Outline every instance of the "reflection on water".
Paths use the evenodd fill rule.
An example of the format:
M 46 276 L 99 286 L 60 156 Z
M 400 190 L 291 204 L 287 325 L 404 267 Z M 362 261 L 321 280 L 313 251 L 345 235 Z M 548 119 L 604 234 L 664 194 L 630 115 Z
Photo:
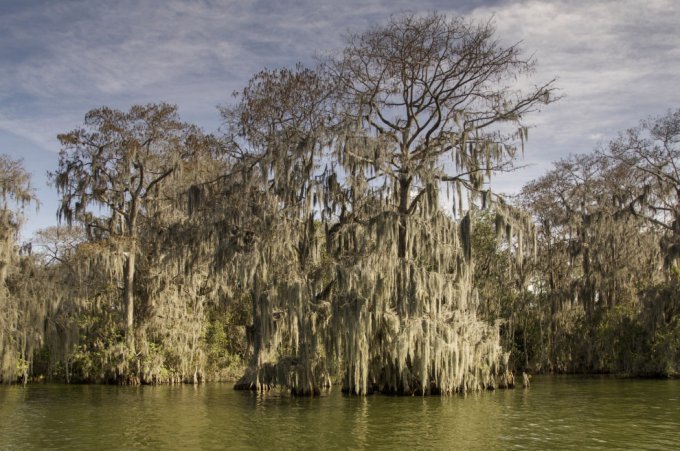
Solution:
M 60 385 L 0 386 L 0 449 L 72 448 L 89 449 L 97 448 L 210 449 L 216 448 L 287 449 L 351 448 L 356 449 L 377 449 L 431 448 L 440 449 L 576 448 L 607 449 L 611 448 L 664 449 L 680 447 L 680 380 L 621 380 L 609 378 L 535 377 L 531 389 L 505 390 L 450 397 L 408 398 L 377 396 L 362 398 L 342 396 L 337 389 L 318 398 L 294 398 L 278 392 L 263 394 L 233 391 L 230 385 L 135 387 Z

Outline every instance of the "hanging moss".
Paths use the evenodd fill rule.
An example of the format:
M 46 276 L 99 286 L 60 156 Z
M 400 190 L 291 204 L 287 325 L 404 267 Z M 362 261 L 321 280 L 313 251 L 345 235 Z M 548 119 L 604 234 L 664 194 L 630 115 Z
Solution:
M 253 309 L 253 360 L 237 388 L 264 389 L 281 384 L 297 394 L 314 394 L 339 372 L 344 390 L 363 395 L 376 391 L 404 394 L 442 394 L 512 385 L 507 356 L 500 348 L 498 327 L 477 318 L 478 298 L 473 282 L 470 208 L 479 196 L 485 205 L 493 200 L 484 186 L 494 171 L 507 169 L 524 134 L 502 133 L 500 123 L 516 125 L 521 130 L 520 114 L 549 99 L 550 82 L 527 94 L 509 93 L 501 80 L 530 69 L 531 63 L 519 57 L 517 48 L 501 49 L 492 43 L 493 27 L 438 15 L 419 17 L 407 15 L 348 38 L 346 50 L 318 71 L 301 68 L 258 73 L 240 94 L 238 105 L 222 110 L 238 149 L 250 149 L 236 165 L 245 167 L 240 203 L 251 205 L 256 197 L 262 210 L 250 217 L 238 212 L 226 219 L 241 236 L 247 228 L 256 237 L 251 247 L 236 249 L 221 240 L 217 259 L 226 272 L 249 288 Z M 462 216 L 460 223 L 442 212 L 438 194 L 445 187 L 454 193 L 454 212 Z M 461 64 L 474 68 L 475 74 L 461 74 L 444 70 Z M 323 224 L 323 235 L 311 227 L 318 218 Z M 523 237 L 511 229 L 510 238 L 523 243 Z M 453 169 L 443 161 L 445 156 L 453 162 Z M 453 47 L 457 52 L 440 52 Z
M 30 185 L 30 180 L 20 161 L 13 160 L 4 155 L 0 155 L 0 382 L 11 383 L 20 379 L 26 381 L 30 373 L 34 351 L 43 343 L 42 324 L 46 315 L 47 303 L 32 289 L 35 285 L 30 283 L 33 269 L 28 255 L 20 255 L 17 237 L 23 220 L 22 213 L 25 206 L 36 201 L 35 194 Z

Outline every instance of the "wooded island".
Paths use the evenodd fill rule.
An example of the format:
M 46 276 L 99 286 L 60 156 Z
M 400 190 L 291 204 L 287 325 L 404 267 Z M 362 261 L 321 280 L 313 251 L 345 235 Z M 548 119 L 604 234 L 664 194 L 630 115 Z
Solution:
M 504 46 L 497 39 L 493 23 L 435 14 L 394 16 L 387 23 L 347 37 L 342 51 L 319 58 L 318 66 L 260 71 L 220 112 L 224 125 L 217 135 L 181 120 L 177 107 L 164 103 L 132 106 L 127 112 L 104 107 L 87 112 L 82 126 L 60 135 L 59 165 L 49 176 L 60 197 L 60 226 L 41 230 L 25 245 L 17 241 L 23 211 L 38 203 L 22 162 L 0 157 L 0 380 L 7 383 L 44 379 L 71 382 L 145 384 L 237 380 L 236 388 L 263 390 L 279 385 L 298 395 L 313 395 L 336 382 L 348 393 L 439 394 L 514 386 L 517 372 L 613 373 L 630 376 L 677 376 L 680 370 L 680 176 L 680 110 L 647 119 L 595 151 L 566 157 L 511 199 L 495 194 L 491 184 L 494 174 L 511 171 L 528 138 L 527 115 L 558 99 L 554 81 L 532 81 L 534 62 L 518 45 Z

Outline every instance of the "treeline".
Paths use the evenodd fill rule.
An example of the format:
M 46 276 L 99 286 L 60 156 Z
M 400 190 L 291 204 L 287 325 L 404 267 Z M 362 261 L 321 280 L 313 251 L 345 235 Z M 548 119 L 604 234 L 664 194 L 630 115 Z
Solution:
M 626 131 L 606 145 L 588 154 L 573 155 L 556 163 L 551 171 L 523 187 L 516 204 L 532 216 L 536 227 L 536 254 L 520 262 L 518 270 L 510 279 L 490 261 L 491 270 L 480 275 L 488 301 L 488 311 L 506 321 L 504 346 L 512 351 L 515 367 L 524 367 L 533 371 L 607 373 L 636 376 L 677 376 L 680 372 L 680 275 L 677 264 L 680 248 L 680 109 L 642 121 L 640 125 Z
M 137 105 L 126 112 L 105 108 L 89 111 L 81 127 L 60 136 L 59 166 L 49 176 L 60 197 L 60 227 L 39 231 L 29 245 L 17 246 L 21 212 L 36 200 L 22 165 L 7 158 L 0 161 L 0 189 L 3 195 L 0 306 L 0 379 L 6 382 L 44 378 L 77 382 L 162 383 L 238 379 L 237 388 L 265 389 L 278 385 L 307 396 L 336 381 L 351 393 L 437 394 L 514 385 L 513 371 L 577 371 L 672 375 L 679 369 L 675 255 L 678 248 L 676 154 L 680 112 L 645 124 L 594 154 L 560 161 L 552 172 L 526 186 L 516 202 L 509 203 L 488 188 L 492 174 L 510 169 L 527 136 L 523 116 L 554 100 L 552 80 L 523 91 L 512 84 L 531 75 L 534 64 L 517 46 L 504 47 L 496 40 L 493 24 L 435 15 L 399 17 L 348 38 L 344 50 L 321 60 L 319 67 L 265 70 L 255 75 L 231 104 L 220 109 L 223 133 L 215 136 L 181 120 L 175 106 L 164 104 Z

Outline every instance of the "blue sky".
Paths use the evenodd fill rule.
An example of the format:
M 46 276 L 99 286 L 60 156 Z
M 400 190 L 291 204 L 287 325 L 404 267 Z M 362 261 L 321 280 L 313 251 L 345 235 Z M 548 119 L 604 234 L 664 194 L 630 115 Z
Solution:
M 495 20 L 500 41 L 510 45 L 520 40 L 527 54 L 534 54 L 539 63 L 534 78 L 538 83 L 556 77 L 563 99 L 529 118 L 532 127 L 522 162 L 527 168 L 498 178 L 492 185 L 497 191 L 516 192 L 526 181 L 541 175 L 554 161 L 571 153 L 587 152 L 646 117 L 680 107 L 680 3 L 673 0 L 622 1 L 418 0 L 341 1 L 313 0 L 280 1 L 166 0 L 0 0 L 0 153 L 24 159 L 42 203 L 38 212 L 28 211 L 23 236 L 28 238 L 36 229 L 56 224 L 57 193 L 46 185 L 46 172 L 56 166 L 59 146 L 55 136 L 79 126 L 87 110 L 104 105 L 127 110 L 131 104 L 164 101 L 178 104 L 183 118 L 215 132 L 220 124 L 216 106 L 230 102 L 232 92 L 242 87 L 252 74 L 264 67 L 291 66 L 297 62 L 312 63 L 315 53 L 342 48 L 342 35 L 384 21 L 391 14 L 407 11 L 455 14 Z

